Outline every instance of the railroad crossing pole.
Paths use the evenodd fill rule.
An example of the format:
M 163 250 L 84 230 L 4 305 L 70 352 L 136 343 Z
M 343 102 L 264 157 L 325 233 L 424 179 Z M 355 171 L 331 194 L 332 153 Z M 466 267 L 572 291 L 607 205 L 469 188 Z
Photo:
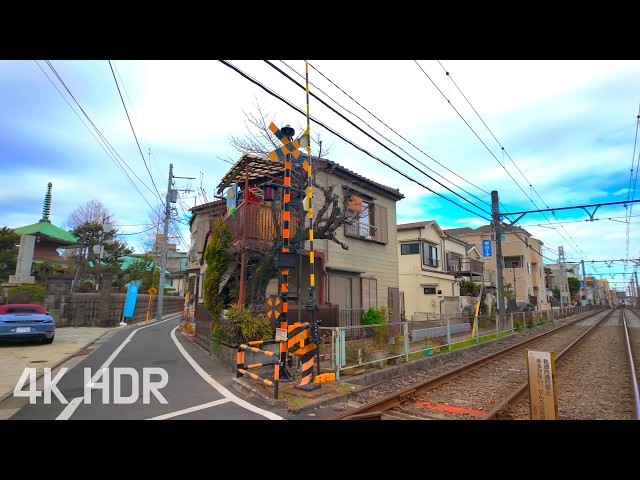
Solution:
M 281 262 L 277 264 L 277 268 L 281 270 L 280 293 L 281 306 L 280 327 L 287 335 L 286 341 L 280 341 L 280 357 L 282 380 L 289 381 L 294 380 L 286 368 L 289 339 L 288 304 L 288 296 L 289 286 L 288 281 L 289 265 L 284 266 L 284 259 L 290 256 L 290 211 L 289 207 L 291 183 L 291 153 L 297 158 L 299 154 L 297 141 L 291 142 L 295 130 L 288 125 L 279 130 L 272 122 L 268 127 L 285 146 L 269 153 L 270 159 L 274 161 L 280 159 L 284 161 L 283 196 L 282 237 L 282 257 L 277 257 Z
M 288 295 L 289 289 L 288 280 L 289 268 L 299 262 L 293 262 L 291 256 L 300 254 L 301 246 L 297 246 L 294 252 L 291 252 L 290 239 L 290 212 L 289 207 L 291 188 L 291 156 L 298 158 L 300 145 L 299 140 L 293 140 L 294 129 L 288 125 L 279 130 L 272 122 L 269 127 L 276 137 L 282 141 L 284 146 L 269 153 L 270 160 L 284 159 L 283 200 L 283 243 L 281 253 L 277 258 L 277 265 L 282 277 L 280 284 L 281 302 L 281 329 L 287 333 L 286 341 L 280 341 L 280 361 L 283 373 L 288 377 L 289 374 L 285 367 L 287 360 L 287 355 L 290 350 L 300 358 L 302 366 L 301 383 L 295 387 L 304 390 L 315 390 L 321 386 L 313 381 L 313 361 L 317 348 L 317 337 L 317 331 L 315 323 L 315 318 L 310 311 L 310 318 L 314 320 L 313 328 L 309 323 L 302 324 L 297 323 L 290 327 L 288 320 Z M 314 303 L 313 294 L 314 279 L 312 275 L 310 279 L 310 302 Z M 310 164 L 304 164 L 308 177 L 312 174 Z M 310 240 L 313 240 L 313 230 L 310 228 Z M 313 256 L 311 251 L 310 256 L 311 263 Z M 312 262 L 310 268 L 313 275 Z

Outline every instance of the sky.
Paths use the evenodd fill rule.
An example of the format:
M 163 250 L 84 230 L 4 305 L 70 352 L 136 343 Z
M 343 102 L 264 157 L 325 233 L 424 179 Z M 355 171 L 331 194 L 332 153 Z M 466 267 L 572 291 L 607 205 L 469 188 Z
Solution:
M 491 219 L 491 191 L 498 191 L 500 216 L 509 223 L 514 221 L 543 242 L 544 263 L 557 263 L 559 247 L 563 247 L 565 262 L 584 262 L 586 275 L 608 280 L 612 287 L 625 292 L 640 263 L 640 193 L 636 193 L 639 154 L 640 60 L 56 60 L 24 60 L 0 60 L 0 226 L 16 228 L 40 221 L 48 182 L 52 182 L 51 222 L 64 229 L 73 210 L 90 201 L 99 199 L 115 216 L 110 220 L 133 251 L 142 252 L 141 232 L 150 229 L 150 212 L 165 200 L 171 164 L 178 196 L 175 206 L 176 225 L 183 225 L 178 250 L 189 250 L 189 208 L 214 200 L 219 181 L 241 155 L 232 146 L 229 138 L 248 136 L 247 115 L 256 114 L 258 105 L 277 126 L 292 125 L 298 135 L 307 127 L 307 108 L 312 139 L 321 136 L 324 157 L 381 184 L 397 189 L 406 197 L 397 203 L 397 223 L 434 220 L 444 229 L 487 225 Z M 311 155 L 319 153 L 314 142 Z

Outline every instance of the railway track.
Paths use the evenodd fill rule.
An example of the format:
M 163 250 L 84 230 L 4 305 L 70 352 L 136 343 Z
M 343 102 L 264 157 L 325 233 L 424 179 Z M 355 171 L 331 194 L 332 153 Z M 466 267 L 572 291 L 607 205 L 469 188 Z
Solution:
M 498 351 L 449 370 L 435 377 L 379 397 L 367 403 L 342 412 L 330 419 L 436 420 L 441 419 L 488 420 L 529 419 L 527 350 L 551 351 L 555 353 L 558 419 L 638 419 L 638 389 L 640 338 L 640 316 L 628 309 L 602 310 L 577 317 L 541 334 L 518 343 L 506 346 Z M 373 387 L 384 390 L 383 384 Z

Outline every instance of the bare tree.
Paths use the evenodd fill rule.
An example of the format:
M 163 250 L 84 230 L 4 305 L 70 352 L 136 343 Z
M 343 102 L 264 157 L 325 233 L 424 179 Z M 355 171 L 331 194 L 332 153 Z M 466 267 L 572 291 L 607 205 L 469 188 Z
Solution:
M 163 234 L 165 217 L 165 208 L 163 204 L 159 203 L 148 213 L 148 226 L 145 232 L 142 233 L 139 240 L 139 245 L 144 253 L 149 253 L 154 251 L 154 245 L 156 242 L 156 235 Z M 176 222 L 170 222 L 168 230 L 167 241 L 169 243 L 179 244 L 181 238 L 181 234 L 179 230 L 176 226 Z
M 350 195 L 341 195 L 337 193 L 345 184 L 321 184 L 317 178 L 318 172 L 331 169 L 324 156 L 328 155 L 330 148 L 325 149 L 319 133 L 309 141 L 318 153 L 309 159 L 312 166 L 312 186 L 320 191 L 323 195 L 314 196 L 314 239 L 329 239 L 346 250 L 350 247 L 336 237 L 336 230 L 342 226 L 358 221 L 366 212 L 356 212 L 348 208 L 352 199 Z M 246 153 L 267 157 L 268 153 L 282 146 L 282 142 L 277 138 L 269 128 L 270 123 L 276 123 L 273 116 L 268 120 L 269 113 L 256 101 L 254 113 L 244 112 L 249 133 L 246 137 L 230 137 L 231 144 L 241 155 Z M 248 252 L 248 278 L 247 299 L 250 304 L 260 297 L 266 287 L 266 283 L 277 274 L 273 259 L 282 246 L 282 230 L 280 221 L 275 208 L 272 212 L 277 237 L 273 244 Z M 292 232 L 289 245 L 300 246 L 308 238 L 309 228 L 306 210 L 300 209 L 296 232 Z M 295 191 L 302 192 L 299 197 L 303 197 L 308 180 L 308 173 L 299 165 L 292 165 L 291 174 L 291 185 Z M 300 127 L 298 131 L 306 131 L 306 126 Z M 236 259 L 240 262 L 239 252 Z
M 73 230 L 85 224 L 90 223 L 103 224 L 106 222 L 113 224 L 115 221 L 114 215 L 99 199 L 93 199 L 77 207 L 68 217 L 65 224 L 65 229 L 69 231 Z
M 268 153 L 282 146 L 281 141 L 270 131 L 269 126 L 272 122 L 277 124 L 275 121 L 275 116 L 269 114 L 256 98 L 254 105 L 255 113 L 243 111 L 246 119 L 245 123 L 248 133 L 246 137 L 240 137 L 230 136 L 230 144 L 241 154 L 248 153 L 266 157 Z M 330 153 L 331 147 L 326 148 L 322 151 L 322 145 L 320 133 L 317 133 L 315 137 L 311 139 L 312 149 L 314 144 L 317 146 L 318 153 L 318 157 L 322 157 L 321 153 L 326 156 Z M 234 165 L 237 159 L 221 159 Z M 298 125 L 298 131 L 302 131 L 306 130 L 306 126 Z

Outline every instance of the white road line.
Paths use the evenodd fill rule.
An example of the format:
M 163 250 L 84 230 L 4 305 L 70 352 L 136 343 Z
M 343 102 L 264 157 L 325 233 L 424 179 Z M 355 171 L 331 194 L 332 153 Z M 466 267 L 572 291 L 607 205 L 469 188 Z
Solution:
M 163 420 L 175 417 L 181 415 L 217 406 L 232 401 L 232 400 L 228 398 L 223 399 L 214 401 L 206 403 L 201 405 L 188 408 L 174 412 L 150 418 L 149 420 Z
M 284 418 L 271 412 L 252 405 L 248 402 L 236 396 L 210 376 L 186 351 L 182 345 L 179 342 L 175 334 L 177 327 L 171 331 L 172 338 L 178 349 L 199 375 L 227 399 L 248 410 L 272 420 L 284 420 Z
M 178 316 L 174 316 L 169 318 L 135 329 L 110 356 L 96 372 L 89 382 L 83 387 L 85 388 L 94 384 L 100 379 L 103 373 L 104 369 L 108 367 L 136 333 L 141 330 L 170 320 L 174 320 Z M 80 397 L 76 397 L 70 402 L 56 419 L 57 420 L 68 420 L 82 402 L 84 396 Z

